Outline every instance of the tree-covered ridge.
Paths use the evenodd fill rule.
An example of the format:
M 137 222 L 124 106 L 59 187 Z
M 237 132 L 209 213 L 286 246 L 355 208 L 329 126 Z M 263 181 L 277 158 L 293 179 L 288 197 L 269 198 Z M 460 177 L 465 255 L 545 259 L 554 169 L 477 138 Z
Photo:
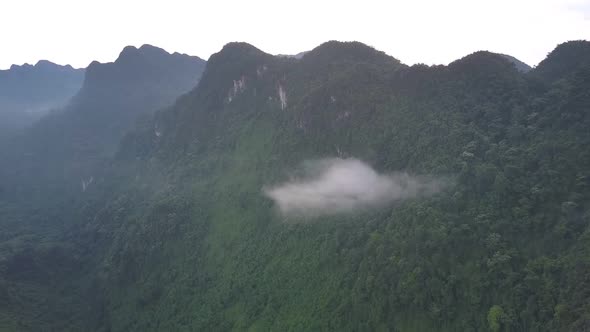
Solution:
M 4 199 L 28 201 L 32 195 L 39 195 L 40 202 L 48 199 L 44 196 L 59 197 L 67 190 L 76 194 L 86 187 L 83 183 L 99 180 L 102 171 L 116 150 L 121 137 L 142 117 L 150 118 L 156 110 L 172 104 L 176 98 L 192 89 L 198 82 L 206 62 L 200 58 L 176 53 L 170 54 L 163 50 L 149 45 L 138 48 L 130 46 L 125 48 L 115 62 L 102 64 L 94 61 L 87 69 L 83 84 L 80 90 L 64 108 L 55 111 L 43 118 L 31 128 L 20 135 L 0 142 L 6 146 L 0 153 L 0 174 L 3 190 L 0 194 Z
M 574 73 L 584 66 L 590 65 L 590 42 L 583 40 L 576 41 L 569 41 L 559 45 L 542 61 L 539 64 L 535 69 L 536 75 L 547 81 L 552 82 L 559 79 L 564 78 Z
M 536 73 L 542 66 L 523 74 L 504 56 L 480 51 L 446 66 L 407 66 L 361 43 L 328 42 L 298 59 L 274 57 L 244 43 L 232 43 L 210 58 L 199 86 L 126 135 L 102 182 L 72 204 L 76 211 L 65 216 L 55 212 L 53 218 L 70 220 L 46 247 L 65 252 L 64 265 L 71 259 L 82 265 L 61 284 L 68 296 L 46 295 L 47 300 L 73 307 L 85 303 L 67 323 L 59 316 L 33 318 L 8 311 L 7 321 L 22 329 L 48 328 L 113 331 L 274 330 L 397 331 L 585 331 L 590 323 L 590 304 L 588 300 L 590 267 L 590 154 L 589 147 L 590 67 L 582 63 L 566 65 L 574 70 L 549 77 Z M 289 176 L 301 161 L 325 157 L 360 158 L 381 171 L 401 171 L 447 178 L 452 185 L 432 197 L 414 199 L 370 212 L 303 220 L 282 217 L 260 190 Z M 13 305 L 25 294 L 7 271 L 18 273 L 21 265 L 61 275 L 68 273 L 48 266 L 44 249 L 17 234 L 18 241 L 4 241 L 0 292 Z M 4 207 L 2 215 L 15 217 L 15 213 Z

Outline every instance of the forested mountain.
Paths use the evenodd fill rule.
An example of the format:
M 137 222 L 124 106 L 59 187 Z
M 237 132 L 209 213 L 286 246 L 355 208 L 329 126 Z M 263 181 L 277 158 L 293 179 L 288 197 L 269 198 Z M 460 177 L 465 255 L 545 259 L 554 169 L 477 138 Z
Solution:
M 206 62 L 200 58 L 176 53 L 170 54 L 163 50 L 149 45 L 138 48 L 130 46 L 125 48 L 114 63 L 91 63 L 87 69 L 82 88 L 63 109 L 56 110 L 39 121 L 31 128 L 9 141 L 0 164 L 3 190 L 0 194 L 7 200 L 36 201 L 31 199 L 36 196 L 41 201 L 47 201 L 47 196 L 61 199 L 64 190 L 77 193 L 85 190 L 86 183 L 100 180 L 101 171 L 108 164 L 125 132 L 143 117 L 149 119 L 156 110 L 172 104 L 177 97 L 196 86 Z
M 569 76 L 576 73 L 583 67 L 586 67 L 590 65 L 590 48 L 587 41 L 570 41 L 560 45 L 553 51 L 540 63 L 536 69 L 536 75 L 541 77 L 546 81 L 552 82 Z
M 406 65 L 362 43 L 324 43 L 299 59 L 271 56 L 245 43 L 230 43 L 210 58 L 198 86 L 125 134 L 113 158 L 103 165 L 102 179 L 68 202 L 66 213 L 48 204 L 35 211 L 21 209 L 23 201 L 3 199 L 0 209 L 3 230 L 0 245 L 0 326 L 8 330 L 187 331 L 249 330 L 254 331 L 590 331 L 590 89 L 589 42 L 579 41 L 560 44 L 543 62 L 525 74 L 507 56 L 480 51 L 445 66 Z M 301 162 L 327 160 L 362 160 L 381 174 L 404 172 L 412 179 L 437 179 L 443 184 L 429 195 L 416 195 L 378 207 L 332 214 L 288 215 L 278 209 L 267 189 L 299 176 Z
M 45 60 L 41 60 L 34 65 L 25 64 L 21 66 L 13 65 L 9 70 L 0 70 L 0 138 L 30 125 L 51 110 L 65 105 L 69 99 L 77 93 L 81 86 L 84 76 L 84 69 L 75 69 L 68 65 L 61 66 Z

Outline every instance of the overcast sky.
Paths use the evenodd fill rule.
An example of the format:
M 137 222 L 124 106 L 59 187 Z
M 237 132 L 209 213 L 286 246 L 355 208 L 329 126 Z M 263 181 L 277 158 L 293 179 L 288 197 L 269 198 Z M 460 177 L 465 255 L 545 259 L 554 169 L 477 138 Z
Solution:
M 76 67 L 85 67 L 93 60 L 104 62 L 113 61 L 125 45 L 139 46 L 146 43 L 161 47 L 170 52 L 176 51 L 206 58 L 230 41 L 245 41 L 269 53 L 293 54 L 310 49 L 328 40 L 356 40 L 366 43 L 395 57 L 406 63 L 446 64 L 469 53 L 483 49 L 512 55 L 531 65 L 536 65 L 560 42 L 577 39 L 590 39 L 590 0 L 479 0 L 327 1 L 313 0 L 269 1 L 121 0 L 0 0 L 0 69 L 8 68 L 12 64 L 35 63 L 42 58 L 61 64 L 71 64 Z

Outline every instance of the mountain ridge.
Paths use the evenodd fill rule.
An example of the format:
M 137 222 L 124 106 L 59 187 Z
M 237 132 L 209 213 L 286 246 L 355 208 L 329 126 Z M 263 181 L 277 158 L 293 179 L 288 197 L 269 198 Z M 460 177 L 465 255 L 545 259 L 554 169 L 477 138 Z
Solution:
M 8 136 L 7 132 L 10 133 L 19 131 L 29 126 L 53 109 L 64 106 L 71 97 L 80 89 L 85 69 L 74 69 L 69 65 L 61 66 L 45 60 L 40 60 L 34 66 L 26 64 L 22 66 L 13 65 L 10 69 L 0 71 L 0 130 L 3 136 Z
M 176 246 L 156 242 L 182 259 L 140 267 L 131 260 L 143 239 L 153 237 L 149 227 L 164 227 L 147 212 L 145 219 L 132 222 L 145 233 L 138 235 L 123 231 L 119 235 L 134 244 L 116 271 L 142 271 L 134 275 L 154 283 L 136 287 L 134 293 L 163 294 L 146 301 L 155 308 L 189 306 L 189 312 L 159 316 L 166 328 L 277 329 L 377 330 L 389 328 L 403 330 L 484 330 L 499 314 L 499 325 L 514 329 L 567 330 L 585 324 L 583 299 L 571 295 L 589 287 L 564 271 L 587 264 L 584 255 L 571 254 L 587 244 L 583 223 L 575 220 L 588 209 L 583 198 L 590 193 L 571 187 L 590 156 L 583 147 L 589 138 L 583 129 L 588 123 L 582 109 L 589 99 L 578 91 L 588 84 L 582 71 L 573 91 L 549 84 L 539 91 L 530 89 L 531 75 L 519 72 L 512 62 L 497 53 L 477 52 L 446 66 L 405 66 L 386 59 L 387 66 L 377 66 L 383 58 L 357 58 L 352 54 L 298 60 L 269 58 L 255 51 L 256 56 L 225 72 L 225 65 L 211 61 L 205 71 L 220 80 L 205 80 L 188 96 L 157 115 L 144 136 L 137 136 L 135 142 L 156 142 L 144 155 L 135 155 L 132 149 L 122 149 L 123 163 L 135 164 L 142 178 L 164 176 L 167 189 L 155 201 L 177 196 L 163 205 L 185 216 L 177 220 L 187 236 L 170 234 Z M 450 191 L 436 198 L 416 201 L 365 216 L 345 216 L 293 225 L 272 213 L 270 203 L 259 195 L 260 188 L 287 176 L 280 172 L 304 160 L 327 156 L 353 157 L 368 161 L 377 168 L 439 175 L 452 174 L 456 181 Z M 564 218 L 571 241 L 545 229 L 571 206 L 573 213 Z M 139 311 L 134 318 L 111 312 L 133 329 L 146 329 L 153 320 Z M 155 283 L 167 269 L 178 269 L 185 279 L 171 287 Z M 527 282 L 531 278 L 561 285 L 546 293 Z M 570 160 L 565 165 L 540 152 L 557 143 L 560 158 Z M 182 265 L 184 251 L 196 252 L 195 268 Z M 562 188 L 542 175 L 557 167 Z M 575 106 L 554 108 L 556 96 L 566 96 Z M 535 237 L 552 238 L 548 241 L 562 247 L 538 248 Z M 539 271 L 554 266 L 565 279 L 550 277 Z M 132 297 L 113 295 L 129 307 L 135 302 Z M 124 250 L 124 242 L 114 242 L 114 251 Z M 216 103 L 207 103 L 210 92 L 218 98 Z M 544 105 L 532 101 L 550 96 Z M 549 143 L 544 138 L 555 136 L 561 140 Z M 267 66 L 261 77 L 254 69 Z M 538 310 L 541 306 L 551 313 L 543 316 Z M 287 103 L 280 103 L 282 86 Z M 180 288 L 195 295 L 183 297 Z M 193 320 L 183 326 L 181 316 Z M 147 255 L 169 256 L 151 251 Z M 472 299 L 471 308 L 461 306 Z M 574 195 L 575 203 L 564 202 Z M 570 317 L 557 322 L 554 317 Z M 171 127 L 162 126 L 165 118 Z
M 552 82 L 569 75 L 584 66 L 590 65 L 590 41 L 582 40 L 575 40 L 562 43 L 549 53 L 546 58 L 537 65 L 532 72 L 535 75 L 541 77 L 547 81 Z
M 445 66 L 406 65 L 370 47 L 356 43 L 327 42 L 299 60 L 272 56 L 246 43 L 230 43 L 209 59 L 199 84 L 125 134 L 114 159 L 106 159 L 102 175 L 84 174 L 84 191 L 61 205 L 42 206 L 47 197 L 26 196 L 32 207 L 19 214 L 0 204 L 0 220 L 19 224 L 21 218 L 44 219 L 38 226 L 58 223 L 51 236 L 19 229 L 0 234 L 18 234 L 0 246 L 0 287 L 7 288 L 6 303 L 29 303 L 28 310 L 0 312 L 0 320 L 19 323 L 22 330 L 44 329 L 117 331 L 198 330 L 476 331 L 493 330 L 580 331 L 588 325 L 587 276 L 590 271 L 589 187 L 590 141 L 588 108 L 590 104 L 588 70 L 570 62 L 566 68 L 576 68 L 559 83 L 522 72 L 501 55 L 479 51 Z M 282 215 L 263 191 L 271 185 L 296 182 L 300 173 L 310 172 L 309 163 L 327 158 L 363 160 L 380 174 L 398 173 L 444 179 L 449 183 L 436 195 L 411 199 L 369 211 L 308 219 Z M 59 292 L 44 290 L 40 281 L 19 280 L 28 270 L 47 277 Z M 66 323 L 58 315 L 34 314 L 52 312 L 53 308 L 72 308 Z M 41 298 L 23 301 L 23 289 L 36 289 Z M 51 257 L 58 257 L 62 265 L 52 264 Z
M 66 106 L 47 115 L 23 133 L 12 139 L 13 147 L 7 147 L 9 154 L 4 158 L 13 162 L 13 167 L 3 167 L 6 188 L 14 188 L 10 192 L 20 187 L 18 181 L 27 183 L 52 181 L 53 186 L 46 186 L 50 190 L 63 190 L 63 186 L 73 192 L 79 192 L 80 182 L 97 175 L 114 152 L 119 141 L 126 131 L 130 129 L 141 116 L 150 117 L 153 112 L 170 104 L 179 96 L 187 92 L 195 86 L 200 78 L 205 62 L 199 58 L 182 55 L 172 55 L 161 49 L 146 46 L 141 50 L 132 51 L 129 47 L 115 62 L 104 64 L 95 62 L 88 67 L 83 84 L 78 92 Z M 30 194 L 26 190 L 14 196 L 23 198 Z M 27 171 L 35 176 L 26 176 Z

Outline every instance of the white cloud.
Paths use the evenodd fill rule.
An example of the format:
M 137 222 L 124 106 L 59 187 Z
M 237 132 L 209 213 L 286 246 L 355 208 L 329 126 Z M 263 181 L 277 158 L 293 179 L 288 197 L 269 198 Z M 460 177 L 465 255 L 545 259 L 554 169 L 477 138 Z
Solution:
M 416 197 L 434 194 L 444 186 L 442 181 L 424 177 L 411 176 L 406 173 L 380 174 L 365 163 L 356 159 L 324 159 L 305 163 L 304 177 L 264 189 L 265 195 L 274 200 L 282 214 L 289 215 L 315 216 L 354 212 L 361 210 L 381 207 L 394 202 Z

